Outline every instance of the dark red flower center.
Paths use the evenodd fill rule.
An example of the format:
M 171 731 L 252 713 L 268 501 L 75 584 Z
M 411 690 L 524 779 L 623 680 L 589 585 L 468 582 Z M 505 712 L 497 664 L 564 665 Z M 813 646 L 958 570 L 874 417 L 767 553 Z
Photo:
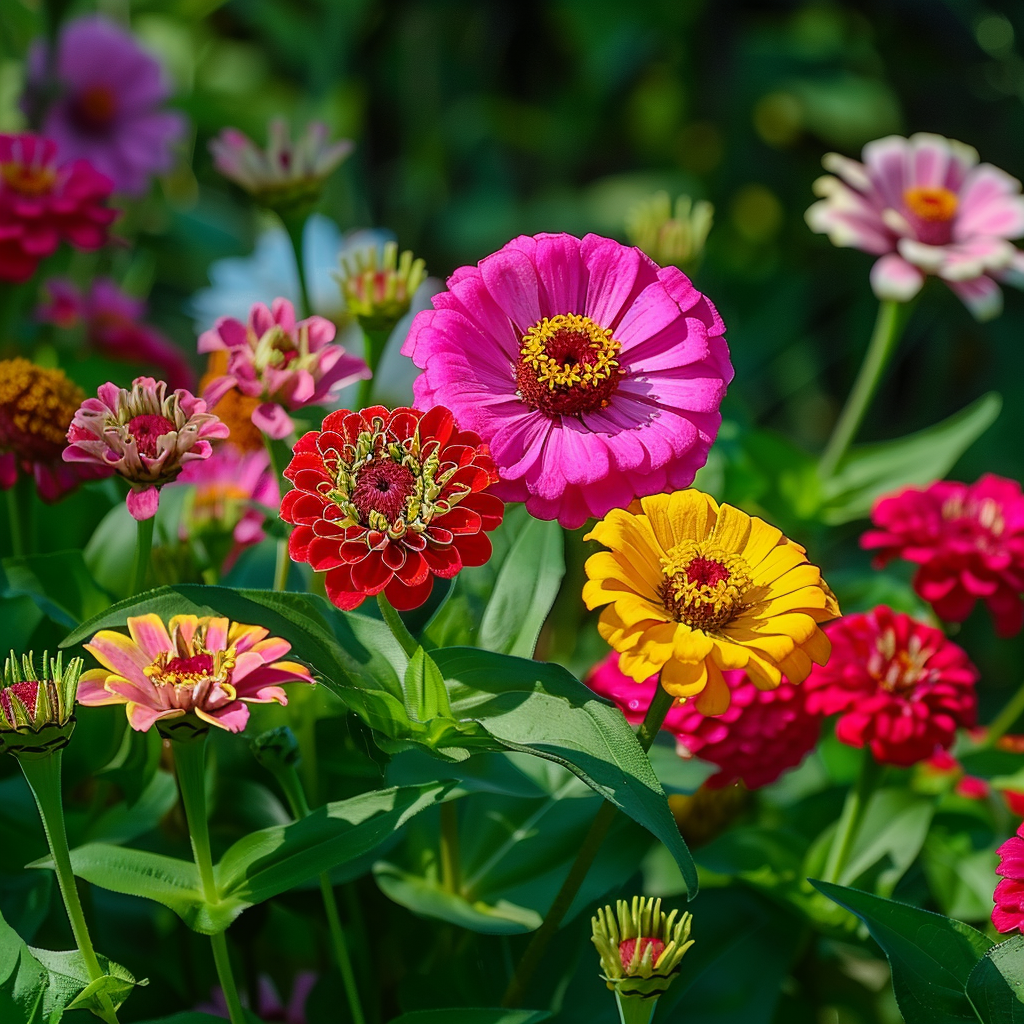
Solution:
M 0 163 L 0 177 L 9 188 L 25 196 L 38 197 L 47 194 L 52 190 L 56 180 L 56 172 L 52 167 L 27 165 L 17 162 Z
M 639 943 L 639 953 L 637 957 L 638 964 L 647 953 L 648 948 L 652 948 L 651 959 L 651 964 L 656 965 L 667 944 L 661 939 L 653 937 L 641 937 L 638 939 L 632 938 L 624 940 L 619 944 L 619 954 L 623 969 L 628 972 L 631 966 Z
M 14 715 L 11 697 L 15 696 L 25 707 L 30 717 L 35 716 L 39 690 L 39 681 L 22 681 L 0 690 L 0 705 L 9 722 L 13 725 L 14 721 Z
M 623 372 L 617 360 L 620 346 L 608 330 L 603 329 L 588 317 L 576 314 L 567 314 L 544 319 L 529 329 L 522 342 L 519 361 L 515 368 L 516 392 L 523 402 L 549 415 L 578 415 L 605 407 L 618 386 Z
M 175 423 L 166 417 L 156 414 L 144 414 L 133 417 L 127 424 L 130 434 L 134 437 L 139 453 L 154 459 L 157 455 L 157 442 L 160 437 L 176 430 Z
M 686 568 L 685 573 L 688 582 L 703 586 L 713 586 L 721 581 L 728 581 L 730 574 L 728 568 L 719 561 L 699 556 L 692 560 Z
M 75 97 L 72 108 L 74 116 L 80 127 L 96 132 L 105 130 L 116 117 L 118 110 L 118 99 L 116 93 L 110 86 L 103 84 L 94 84 L 84 89 Z
M 363 522 L 368 521 L 371 512 L 378 512 L 392 524 L 405 512 L 407 499 L 412 494 L 416 480 L 410 469 L 385 457 L 376 457 L 356 474 L 356 484 L 351 496 L 352 502 L 359 512 Z
M 194 677 L 207 677 L 213 674 L 214 668 L 214 659 L 211 653 L 200 653 L 191 656 L 183 657 L 176 657 L 169 660 L 163 670 L 163 675 L 168 675 Z

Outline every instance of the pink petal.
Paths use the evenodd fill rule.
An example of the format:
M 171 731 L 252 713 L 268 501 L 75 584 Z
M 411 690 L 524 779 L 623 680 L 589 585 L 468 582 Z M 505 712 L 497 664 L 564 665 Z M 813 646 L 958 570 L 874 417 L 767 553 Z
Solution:
M 908 301 L 916 295 L 924 283 L 924 275 L 897 253 L 890 253 L 877 260 L 871 270 L 870 279 L 874 292 L 879 299 L 888 299 L 903 302 Z
M 251 415 L 251 420 L 256 427 L 274 440 L 280 440 L 289 436 L 294 431 L 294 424 L 282 406 L 271 402 L 265 402 L 258 406 Z
M 967 307 L 977 321 L 984 322 L 999 316 L 1003 308 L 1002 292 L 996 282 L 986 276 L 980 276 L 972 280 L 960 281 L 947 281 L 948 285 Z
M 159 502 L 159 491 L 157 487 L 152 485 L 140 491 L 134 489 L 130 490 L 126 500 L 128 510 L 135 519 L 140 521 L 152 518 L 157 513 Z

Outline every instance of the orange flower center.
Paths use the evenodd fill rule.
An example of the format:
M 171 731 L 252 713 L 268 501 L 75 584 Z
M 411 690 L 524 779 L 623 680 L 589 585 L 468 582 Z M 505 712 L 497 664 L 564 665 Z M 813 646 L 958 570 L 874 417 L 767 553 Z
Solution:
M 37 197 L 47 194 L 51 191 L 56 181 L 56 172 L 53 168 L 44 166 L 31 166 L 16 162 L 0 163 L 0 176 L 8 187 L 24 196 Z
M 76 96 L 73 108 L 75 116 L 81 126 L 94 131 L 99 131 L 107 128 L 116 116 L 118 109 L 117 95 L 111 87 L 101 84 L 97 84 L 88 87 Z
M 617 359 L 621 346 L 609 329 L 603 329 L 588 317 L 576 314 L 567 314 L 543 319 L 528 330 L 522 341 L 519 361 L 515 369 L 517 393 L 523 402 L 549 415 L 576 415 L 595 411 L 606 406 L 619 384 L 623 371 Z
M 674 619 L 696 629 L 707 631 L 724 626 L 742 608 L 745 595 L 752 585 L 747 563 L 737 555 L 727 552 L 710 541 L 686 541 L 672 549 L 662 561 L 664 576 L 661 593 L 665 608 Z
M 903 197 L 907 208 L 916 216 L 924 221 L 945 223 L 952 220 L 956 213 L 959 201 L 955 193 L 945 188 L 939 187 L 922 186 L 906 190 Z

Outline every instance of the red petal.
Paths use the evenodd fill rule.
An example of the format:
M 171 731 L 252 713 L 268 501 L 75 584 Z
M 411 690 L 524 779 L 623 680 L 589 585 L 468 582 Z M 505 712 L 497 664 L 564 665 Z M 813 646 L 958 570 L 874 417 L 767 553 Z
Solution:
M 307 526 L 298 526 L 292 532 L 289 538 L 289 555 L 292 560 L 298 562 L 307 562 L 308 549 L 313 537 L 313 531 Z
M 448 409 L 440 405 L 436 405 L 424 413 L 419 423 L 419 431 L 421 443 L 434 438 L 442 449 L 448 442 L 456 428 L 454 417 Z
M 485 564 L 492 554 L 492 544 L 485 534 L 480 534 L 461 536 L 456 539 L 455 544 L 461 556 L 464 566 L 479 566 Z
M 472 509 L 482 517 L 482 528 L 489 531 L 494 529 L 502 522 L 504 511 L 504 503 L 494 495 L 489 493 L 475 493 L 468 496 L 460 503 L 460 507 Z
M 381 591 L 393 576 L 392 571 L 384 565 L 380 551 L 369 551 L 363 559 L 351 565 L 352 583 L 355 588 L 369 594 L 375 594 Z
M 409 551 L 405 563 L 395 574 L 405 585 L 419 585 L 422 580 L 430 575 L 430 570 L 423 554 L 415 551 Z
M 463 568 L 463 562 L 459 552 L 453 545 L 439 546 L 428 545 L 422 556 L 433 574 L 441 578 L 452 578 Z
M 402 545 L 391 542 L 382 548 L 382 557 L 385 565 L 396 572 L 402 569 L 406 561 L 407 549 Z
M 336 431 L 340 433 L 344 433 L 344 427 L 346 418 L 353 415 L 352 411 L 347 409 L 339 409 L 328 414 L 323 421 L 322 430 L 327 431 Z
M 339 544 L 336 540 L 320 538 L 314 538 L 308 547 L 307 560 L 314 570 L 319 572 L 331 570 L 345 564 L 348 560 L 342 557 Z
M 332 604 L 343 610 L 352 610 L 360 605 L 365 598 L 365 594 L 354 589 L 351 577 L 351 573 L 347 566 L 326 573 L 325 582 L 327 595 Z
M 395 577 L 385 590 L 385 594 L 394 608 L 400 611 L 406 611 L 414 609 L 422 605 L 429 598 L 433 584 L 433 579 L 428 572 L 425 580 L 420 584 L 413 586 L 407 586 Z
M 435 521 L 435 526 L 440 526 L 454 534 L 463 534 L 478 533 L 482 528 L 482 518 L 476 511 L 461 505 L 455 507 L 451 511 Z

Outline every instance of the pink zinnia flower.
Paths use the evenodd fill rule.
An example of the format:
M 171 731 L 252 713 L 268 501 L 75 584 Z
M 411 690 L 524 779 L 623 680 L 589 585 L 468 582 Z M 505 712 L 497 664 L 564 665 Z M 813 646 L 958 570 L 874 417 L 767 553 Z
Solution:
M 828 665 L 814 667 L 804 685 L 808 692 L 807 704 L 810 711 L 824 715 L 839 714 L 835 735 L 843 743 L 859 748 L 868 746 L 877 762 L 907 767 L 934 756 L 937 748 L 950 749 L 958 727 L 970 728 L 975 724 L 977 671 L 961 648 L 947 639 L 942 632 L 881 605 L 868 613 L 847 616 L 824 628 L 833 646 Z
M 292 649 L 289 641 L 269 636 L 269 631 L 261 626 L 232 623 L 225 617 L 172 616 L 167 626 L 156 613 L 127 619 L 130 638 L 111 630 L 100 630 L 85 647 L 105 667 L 82 672 L 76 699 L 85 706 L 124 704 L 130 726 L 137 731 L 146 731 L 157 722 L 193 714 L 203 722 L 235 733 L 244 730 L 249 717 L 248 703 L 288 703 L 282 684 L 295 682 L 314 683 L 309 671 L 301 664 L 280 660 Z
M 286 410 L 296 410 L 308 405 L 331 402 L 345 386 L 371 375 L 364 361 L 333 342 L 336 326 L 324 317 L 315 316 L 296 322 L 293 304 L 277 297 L 269 310 L 262 302 L 252 306 L 247 325 L 233 318 L 221 317 L 213 328 L 199 336 L 199 352 L 227 351 L 228 372 L 210 382 L 204 392 L 204 398 L 213 406 L 234 387 L 247 396 L 261 398 L 261 404 L 252 412 L 252 422 L 271 438 L 280 439 L 292 434 L 294 425 Z
M 626 507 L 634 498 L 687 487 L 705 461 L 721 422 L 719 406 L 733 374 L 721 320 L 713 305 L 674 267 L 660 269 L 639 250 L 591 234 L 581 241 L 566 233 L 518 237 L 474 267 L 461 267 L 448 281 L 448 291 L 433 298 L 434 309 L 418 313 L 402 351 L 424 371 L 413 386 L 418 408 L 442 404 L 489 445 L 502 479 L 496 492 L 506 501 L 524 501 L 532 515 L 574 528 L 617 507 Z
M 1016 931 L 1024 932 L 1024 823 L 1022 823 L 1015 836 L 1006 841 L 997 851 L 1001 861 L 995 872 L 1003 878 L 995 887 L 994 898 L 995 906 L 992 912 L 991 919 L 998 932 L 1006 934 Z
M 783 680 L 777 689 L 763 690 L 757 687 L 743 671 L 727 671 L 723 674 L 730 688 L 731 699 L 728 710 L 719 716 L 705 716 L 688 703 L 674 705 L 667 716 L 664 728 L 676 736 L 678 753 L 683 757 L 696 757 L 718 766 L 719 771 L 705 783 L 712 788 L 720 788 L 741 780 L 748 789 L 756 789 L 775 781 L 783 772 L 798 765 L 818 742 L 821 718 L 808 710 L 803 688 Z M 614 701 L 630 721 L 636 724 L 643 720 L 658 685 L 657 676 L 638 684 L 618 668 L 618 654 L 613 652 L 588 676 L 587 683 L 596 692 Z
M 133 194 L 144 193 L 153 174 L 169 170 L 172 160 L 171 146 L 181 136 L 186 122 L 180 113 L 162 109 L 171 91 L 158 61 L 141 48 L 132 34 L 102 16 L 88 16 L 70 20 L 61 30 L 52 69 L 56 82 L 49 82 L 50 57 L 46 43 L 36 42 L 28 57 L 29 106 L 43 105 L 50 90 L 56 87 L 57 97 L 44 114 L 43 133 L 57 142 L 64 159 L 84 158 L 113 181 L 117 190 Z
M 286 1007 L 282 1002 L 271 979 L 265 975 L 260 975 L 258 981 L 257 1017 L 265 1022 L 280 1022 L 280 1024 L 306 1024 L 306 1003 L 319 978 L 315 972 L 299 972 L 296 976 L 293 984 L 291 997 Z M 197 1013 L 206 1013 L 226 1019 L 230 1016 L 229 1009 L 221 987 L 212 989 L 210 1001 L 194 1008 Z M 243 1005 L 249 1005 L 243 995 Z
M 876 565 L 881 566 L 897 556 L 919 565 L 913 581 L 916 592 L 933 606 L 937 615 L 945 621 L 963 622 L 980 598 L 992 613 L 998 635 L 1009 638 L 1020 631 L 1024 622 L 1024 499 L 1020 483 L 988 473 L 972 485 L 941 480 L 922 489 L 910 488 L 878 500 L 871 514 L 875 528 L 861 537 L 861 547 L 877 550 Z
M 808 209 L 806 219 L 813 231 L 827 234 L 834 245 L 855 247 L 881 257 L 871 271 L 871 284 L 878 298 L 907 301 L 919 292 L 927 273 L 937 275 L 956 293 L 978 319 L 990 319 L 1002 310 L 1002 295 L 995 279 L 1024 288 L 1024 254 L 1007 240 L 1024 236 L 1024 202 L 1019 181 L 990 164 L 978 164 L 978 153 L 970 146 L 932 134 L 919 133 L 907 139 L 893 135 L 870 143 L 863 149 L 863 164 L 831 152 L 823 160 L 824 167 L 839 177 L 825 176 L 815 181 L 814 191 L 823 198 Z
M 22 282 L 31 277 L 42 259 L 53 254 L 63 239 L 78 249 L 91 250 L 106 244 L 108 225 L 116 218 L 116 212 L 105 205 L 114 183 L 83 160 L 57 161 L 57 146 L 52 140 L 29 134 L 17 135 L 0 134 L 0 280 Z
M 158 368 L 170 387 L 191 389 L 195 383 L 195 374 L 180 348 L 154 328 L 141 322 L 146 312 L 146 302 L 126 294 L 109 278 L 96 278 L 85 293 L 67 278 L 52 278 L 45 283 L 46 302 L 36 309 L 36 319 L 68 330 L 83 324 L 87 341 L 99 352 L 110 359 L 136 364 L 149 364 Z
M 132 486 L 126 502 L 129 510 L 136 520 L 151 518 L 157 512 L 160 487 L 176 479 L 184 466 L 193 461 L 209 458 L 212 451 L 210 440 L 228 437 L 228 426 L 206 410 L 206 403 L 182 388 L 167 395 L 167 384 L 148 377 L 138 377 L 129 391 L 107 382 L 98 389 L 98 398 L 86 400 L 76 412 L 67 436 L 69 443 L 63 454 L 64 461 L 94 464 L 123 477 Z

